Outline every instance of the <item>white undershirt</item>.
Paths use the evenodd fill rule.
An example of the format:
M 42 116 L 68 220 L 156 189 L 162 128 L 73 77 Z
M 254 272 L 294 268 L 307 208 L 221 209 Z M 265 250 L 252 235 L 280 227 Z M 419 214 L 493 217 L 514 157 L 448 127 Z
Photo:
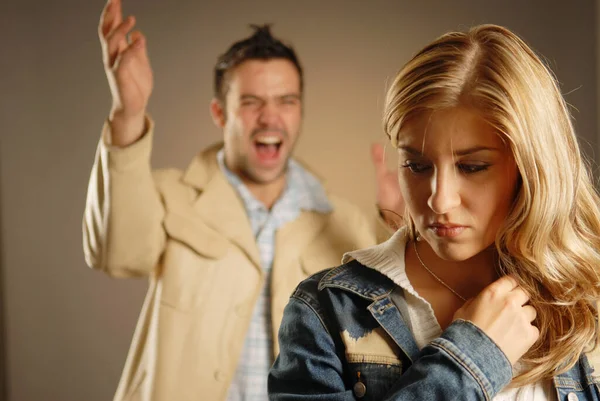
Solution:
M 441 335 L 442 331 L 430 303 L 420 296 L 411 285 L 405 270 L 405 250 L 407 238 L 404 230 L 399 230 L 387 241 L 377 246 L 348 253 L 344 257 L 344 263 L 354 258 L 362 264 L 378 271 L 388 277 L 397 285 L 403 289 L 413 334 L 418 348 L 421 349 L 430 342 Z M 503 390 L 494 397 L 492 401 L 557 401 L 557 396 L 551 381 L 547 380 L 517 388 L 507 388 Z M 514 371 L 518 372 L 519 367 L 515 367 Z

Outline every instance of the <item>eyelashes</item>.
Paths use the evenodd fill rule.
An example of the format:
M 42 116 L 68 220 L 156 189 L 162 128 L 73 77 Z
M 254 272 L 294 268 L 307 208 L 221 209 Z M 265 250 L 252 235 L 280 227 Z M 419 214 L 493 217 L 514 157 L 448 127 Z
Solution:
M 484 171 L 489 170 L 487 169 L 491 166 L 488 164 L 459 164 L 459 168 L 463 173 L 468 174 L 473 174 Z
M 420 163 L 410 162 L 406 162 L 400 167 L 408 169 L 413 173 L 418 174 L 424 173 L 430 169 L 431 169 L 431 166 L 426 164 Z
M 488 170 L 491 164 L 483 163 L 458 163 L 456 167 L 461 173 L 469 175 L 474 174 Z M 431 164 L 407 161 L 400 166 L 409 170 L 414 174 L 424 174 L 428 172 L 433 168 Z

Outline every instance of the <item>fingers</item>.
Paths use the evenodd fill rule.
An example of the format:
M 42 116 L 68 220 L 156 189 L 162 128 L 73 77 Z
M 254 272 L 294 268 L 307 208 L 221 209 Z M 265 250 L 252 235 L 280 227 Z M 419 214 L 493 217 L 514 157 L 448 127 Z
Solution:
M 130 44 L 132 47 L 136 47 L 138 48 L 142 46 L 143 46 L 145 39 L 144 35 L 138 30 L 131 32 L 130 39 Z
M 376 173 L 379 174 L 387 172 L 387 169 L 385 163 L 385 154 L 383 146 L 380 144 L 376 143 L 371 145 L 371 154 L 373 163 L 376 169 Z
M 111 32 L 110 32 L 106 38 L 106 50 L 108 57 L 110 67 L 113 65 L 115 60 L 120 53 L 124 52 L 128 45 L 126 37 L 129 31 L 134 27 L 135 23 L 135 18 L 131 16 L 127 18 L 118 26 Z
M 490 337 L 506 355 L 511 364 L 515 364 L 533 345 L 539 337 L 540 329 L 533 324 L 537 317 L 537 311 L 532 305 L 528 304 L 529 294 L 519 286 L 517 280 L 510 276 L 504 276 L 488 286 L 471 302 L 466 302 L 455 314 L 454 319 L 460 318 L 471 321 Z
M 117 23 L 120 23 L 122 20 L 122 0 L 109 0 L 109 3 L 113 4 L 114 8 L 115 8 L 115 12 L 117 16 Z
M 531 325 L 530 328 L 530 330 L 532 338 L 532 342 L 535 343 L 539 337 L 540 335 L 540 331 L 538 327 Z
M 517 306 L 522 306 L 529 302 L 530 297 L 528 293 L 524 291 L 521 287 L 515 287 L 508 295 L 511 302 L 512 302 Z
M 524 307 L 523 305 L 523 313 L 526 317 L 528 322 L 532 322 L 536 319 L 537 315 L 537 312 L 533 306 L 529 305 L 525 305 Z
M 128 63 L 130 59 L 134 56 L 141 56 L 145 59 L 147 59 L 147 54 L 145 45 L 146 41 L 145 36 L 139 31 L 134 31 L 131 35 L 131 42 L 124 52 L 121 53 L 121 63 Z
M 522 307 L 523 316 L 529 324 L 525 328 L 523 331 L 523 335 L 529 339 L 529 343 L 532 345 L 537 341 L 540 335 L 540 331 L 538 327 L 536 327 L 533 323 L 537 316 L 537 312 L 533 306 L 529 305 L 526 305 Z
M 118 68 L 127 70 L 131 65 L 138 66 L 138 67 L 145 64 L 149 64 L 146 45 L 146 38 L 141 32 L 136 31 L 131 34 L 131 43 L 124 51 L 120 53 L 115 63 L 118 63 Z M 143 68 L 142 71 L 146 71 Z
M 135 26 L 135 17 L 129 15 L 123 22 L 110 32 L 108 34 L 106 37 L 106 41 L 108 46 L 111 51 L 120 40 L 126 40 L 126 36 L 129 31 Z
M 482 294 L 487 294 L 493 297 L 503 297 L 504 295 L 518 287 L 517 281 L 511 276 L 507 275 L 500 278 L 489 285 L 482 291 Z
M 510 276 L 504 276 L 486 288 L 492 293 L 492 296 L 505 299 L 506 304 L 512 306 L 512 309 L 521 311 L 526 320 L 531 323 L 537 318 L 537 310 L 532 306 L 527 304 L 529 302 L 530 298 L 529 294 L 522 288 L 518 284 L 514 278 Z
M 104 38 L 122 22 L 122 11 L 121 4 L 120 0 L 109 0 L 105 6 L 101 15 L 99 27 L 99 34 L 101 38 Z
M 128 45 L 126 37 L 127 33 L 135 26 L 135 18 L 130 16 L 123 21 L 122 10 L 122 5 L 121 0 L 108 0 L 100 18 L 99 33 L 100 39 L 104 52 L 104 58 L 107 65 L 112 66 L 117 57 L 126 49 Z

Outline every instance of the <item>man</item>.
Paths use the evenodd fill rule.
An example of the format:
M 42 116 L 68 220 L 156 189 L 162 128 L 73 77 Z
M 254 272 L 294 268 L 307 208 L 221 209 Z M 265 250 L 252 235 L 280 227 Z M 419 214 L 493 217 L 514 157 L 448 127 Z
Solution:
M 86 263 L 115 277 L 148 276 L 150 283 L 115 400 L 267 400 L 267 372 L 277 352 L 277 332 L 287 300 L 297 284 L 312 273 L 338 264 L 343 252 L 377 243 L 372 224 L 349 203 L 328 194 L 313 175 L 290 157 L 300 132 L 302 109 L 302 69 L 293 50 L 272 36 L 268 27 L 257 27 L 254 35 L 236 43 L 219 58 L 215 70 L 215 96 L 209 107 L 215 124 L 223 131 L 224 143 L 201 152 L 184 172 L 172 169 L 152 172 L 149 165 L 154 124 L 145 111 L 154 84 L 144 35 L 133 30 L 135 18 L 122 19 L 121 0 L 110 0 L 104 9 L 99 28 L 106 74 L 114 101 L 100 141 L 90 181 L 83 225 Z M 384 167 L 380 148 L 374 150 L 380 187 L 378 200 L 382 209 L 400 210 L 402 206 L 396 181 Z

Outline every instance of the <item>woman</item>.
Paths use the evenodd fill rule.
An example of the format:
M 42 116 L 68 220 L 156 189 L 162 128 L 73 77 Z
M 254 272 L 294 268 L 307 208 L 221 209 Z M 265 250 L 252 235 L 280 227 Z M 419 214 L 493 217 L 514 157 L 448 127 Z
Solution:
M 551 72 L 522 40 L 503 27 L 483 24 L 465 33 L 448 33 L 423 49 L 399 72 L 386 98 L 384 128 L 399 153 L 399 181 L 406 205 L 406 226 L 384 244 L 345 255 L 343 266 L 317 274 L 299 285 L 287 306 L 279 333 L 281 350 L 268 379 L 271 400 L 531 400 L 599 400 L 600 394 L 586 353 L 595 348 L 598 335 L 596 300 L 600 295 L 600 203 L 579 149 L 567 108 Z

